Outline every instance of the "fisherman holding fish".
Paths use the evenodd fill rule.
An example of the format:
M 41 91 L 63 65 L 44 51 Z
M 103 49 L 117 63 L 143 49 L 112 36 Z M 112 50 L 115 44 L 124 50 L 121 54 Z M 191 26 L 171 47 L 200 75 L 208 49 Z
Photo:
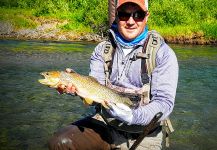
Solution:
M 148 31 L 147 21 L 150 14 L 148 10 L 148 0 L 117 0 L 117 2 L 110 0 L 110 14 L 112 10 L 115 15 L 110 18 L 111 27 L 109 33 L 109 40 L 99 43 L 96 47 L 90 59 L 90 71 L 91 81 L 97 80 L 98 83 L 111 89 L 123 97 L 129 98 L 131 102 L 125 105 L 123 101 L 116 100 L 112 100 L 114 96 L 103 96 L 101 97 L 91 96 L 84 90 L 75 83 L 67 82 L 56 87 L 59 92 L 74 94 L 80 96 L 86 104 L 96 105 L 96 114 L 77 121 L 57 132 L 49 141 L 49 149 L 61 150 L 76 149 L 80 150 L 85 149 L 95 150 L 93 149 L 129 149 L 138 138 L 143 131 L 145 126 L 148 126 L 157 113 L 162 112 L 162 116 L 159 121 L 158 125 L 149 132 L 138 145 L 137 149 L 148 150 L 162 150 L 163 140 L 162 126 L 168 125 L 167 131 L 173 131 L 169 120 L 166 120 L 173 110 L 175 98 L 178 79 L 178 65 L 176 56 L 172 49 L 166 44 L 161 36 L 155 31 Z M 66 73 L 72 71 L 67 68 Z M 98 93 L 104 93 L 99 90 Z

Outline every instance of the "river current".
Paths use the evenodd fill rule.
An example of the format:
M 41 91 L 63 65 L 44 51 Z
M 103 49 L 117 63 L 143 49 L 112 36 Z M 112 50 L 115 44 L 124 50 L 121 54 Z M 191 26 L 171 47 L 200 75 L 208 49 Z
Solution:
M 67 95 L 60 95 L 54 90 L 46 87 L 38 83 L 38 79 L 41 78 L 39 73 L 43 71 L 52 70 L 64 70 L 68 67 L 72 67 L 75 71 L 88 76 L 89 68 L 89 58 L 96 44 L 85 42 L 57 42 L 27 41 L 0 40 L 0 121 L 0 150 L 47 150 L 47 141 L 55 131 L 91 113 L 93 108 L 84 106 L 82 102 L 78 97 L 74 97 Z M 179 150 L 215 150 L 217 147 L 217 71 L 217 46 L 170 45 L 174 50 L 177 56 L 180 68 L 179 75 L 179 80 L 175 106 L 171 117 L 175 132 L 170 135 L 170 149 Z

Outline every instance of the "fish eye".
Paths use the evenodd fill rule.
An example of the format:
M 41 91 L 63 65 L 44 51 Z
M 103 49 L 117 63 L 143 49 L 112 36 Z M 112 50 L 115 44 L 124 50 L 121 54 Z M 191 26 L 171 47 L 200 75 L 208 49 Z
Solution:
M 48 71 L 46 74 L 47 75 L 49 75 Z

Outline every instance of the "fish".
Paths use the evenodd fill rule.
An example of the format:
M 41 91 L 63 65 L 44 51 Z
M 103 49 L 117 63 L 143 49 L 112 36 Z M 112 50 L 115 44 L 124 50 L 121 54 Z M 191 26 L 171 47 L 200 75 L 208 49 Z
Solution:
M 99 83 L 94 77 L 82 75 L 74 71 L 70 72 L 71 73 L 64 71 L 45 71 L 47 72 L 43 72 L 39 73 L 45 78 L 37 80 L 42 84 L 45 85 L 51 88 L 57 89 L 59 85 L 67 85 L 70 83 L 75 87 L 77 95 L 78 95 L 83 98 L 84 103 L 90 105 L 94 102 L 102 104 L 105 108 L 109 109 L 108 101 L 114 104 L 119 105 L 123 105 L 127 107 L 128 108 L 130 108 L 134 106 L 133 102 L 127 97 L 124 96 L 120 94 L 116 91 L 107 87 L 106 86 Z

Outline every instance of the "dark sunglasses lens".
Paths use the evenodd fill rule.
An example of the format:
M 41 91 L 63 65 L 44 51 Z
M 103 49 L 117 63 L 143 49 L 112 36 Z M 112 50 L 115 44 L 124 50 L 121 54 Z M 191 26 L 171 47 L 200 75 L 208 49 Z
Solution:
M 137 11 L 133 13 L 133 19 L 136 21 L 143 21 L 145 16 L 146 16 L 146 12 L 141 11 Z M 129 20 L 130 16 L 131 18 L 131 13 L 123 12 L 118 12 L 117 15 L 120 21 L 125 21 Z
M 138 11 L 133 14 L 133 19 L 136 21 L 140 21 L 144 20 L 144 18 L 146 15 L 146 13 L 142 11 Z
M 130 13 L 122 12 L 118 12 L 118 16 L 119 20 L 124 21 L 130 20 L 129 19 L 131 15 Z

